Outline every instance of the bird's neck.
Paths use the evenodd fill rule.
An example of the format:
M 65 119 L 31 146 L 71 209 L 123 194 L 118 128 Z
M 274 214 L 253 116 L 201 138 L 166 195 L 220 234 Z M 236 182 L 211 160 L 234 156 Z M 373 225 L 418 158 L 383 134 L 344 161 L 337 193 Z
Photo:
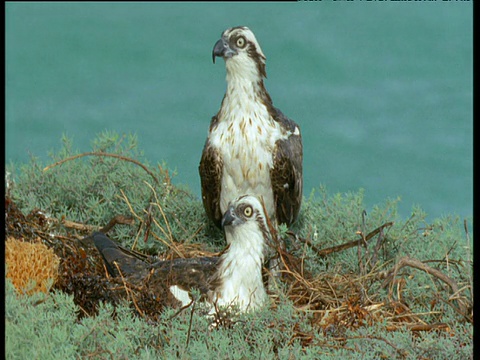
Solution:
M 218 305 L 228 306 L 231 305 L 237 305 L 241 311 L 251 310 L 258 307 L 265 301 L 267 297 L 262 278 L 262 270 L 264 259 L 264 239 L 263 234 L 256 229 L 245 228 L 241 230 L 237 229 L 232 233 L 227 231 L 226 235 L 229 248 L 221 257 L 217 275 L 220 285 L 216 292 L 216 300 Z
M 272 106 L 272 101 L 264 85 L 264 81 L 263 76 L 259 74 L 257 67 L 253 64 L 250 66 L 240 65 L 229 60 L 226 65 L 227 72 L 226 76 L 227 88 L 224 101 L 225 102 L 241 107 L 247 107 L 252 103 L 261 103 L 265 106 L 268 107 Z

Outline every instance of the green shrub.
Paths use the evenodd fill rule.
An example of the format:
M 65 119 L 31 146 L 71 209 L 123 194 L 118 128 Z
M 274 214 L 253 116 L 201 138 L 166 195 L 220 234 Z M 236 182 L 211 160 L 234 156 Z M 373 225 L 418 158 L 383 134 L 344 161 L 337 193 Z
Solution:
M 136 239 L 137 249 L 153 253 L 165 251 L 167 244 L 173 241 L 190 241 L 195 240 L 208 243 L 221 243 L 223 238 L 220 232 L 211 231 L 214 237 L 205 234 L 206 216 L 201 205 L 195 197 L 185 189 L 171 185 L 170 174 L 164 163 L 152 168 L 137 149 L 137 140 L 135 136 L 120 136 L 114 133 L 105 132 L 92 142 L 92 154 L 84 156 L 73 150 L 71 139 L 62 137 L 63 148 L 57 153 L 50 153 L 52 163 L 47 167 L 34 157 L 30 164 L 22 165 L 18 169 L 12 164 L 9 169 L 14 180 L 10 193 L 25 214 L 39 208 L 49 216 L 59 219 L 63 218 L 103 228 L 115 215 L 125 215 L 134 217 L 137 222 L 146 221 L 148 209 L 157 222 L 152 224 L 147 242 L 137 240 L 140 236 L 143 240 L 144 231 L 137 233 L 138 228 L 130 226 L 116 226 L 111 234 L 127 246 L 131 246 Z
M 311 277 L 331 290 L 336 297 L 337 310 L 332 305 L 314 309 L 298 307 L 284 292 L 289 288 L 286 283 L 272 299 L 273 308 L 267 307 L 253 314 L 244 314 L 212 329 L 209 320 L 190 307 L 179 314 L 167 307 L 154 322 L 139 315 L 129 303 L 100 305 L 96 316 L 77 317 L 82 311 L 75 303 L 73 297 L 57 290 L 49 294 L 17 295 L 7 279 L 5 293 L 6 356 L 10 359 L 75 359 L 79 358 L 118 359 L 191 359 L 195 358 L 248 359 L 329 359 L 333 358 L 364 359 L 395 358 L 472 359 L 473 335 L 472 305 L 473 235 L 465 232 L 463 222 L 457 217 L 445 217 L 428 223 L 422 209 L 414 208 L 409 219 L 401 219 L 397 212 L 398 199 L 390 199 L 365 212 L 364 191 L 330 195 L 323 186 L 304 199 L 299 219 L 291 229 L 298 235 L 297 239 L 287 236 L 287 228 L 279 231 L 287 241 L 287 251 L 298 258 Z M 135 218 L 135 225 L 118 225 L 108 234 L 128 248 L 135 244 L 137 250 L 152 254 L 169 251 L 173 242 L 179 246 L 198 245 L 204 250 L 219 251 L 225 246 L 222 233 L 207 221 L 201 202 L 186 189 L 172 185 L 166 164 L 151 167 L 137 148 L 137 138 L 105 132 L 92 142 L 92 153 L 85 155 L 74 151 L 71 140 L 64 136 L 62 150 L 50 155 L 52 160 L 47 167 L 34 157 L 29 165 L 10 164 L 6 169 L 11 173 L 7 193 L 24 214 L 40 210 L 52 220 L 50 233 L 68 235 L 75 231 L 61 224 L 63 219 L 103 228 L 115 215 L 127 215 Z M 455 295 L 448 284 L 427 271 L 407 265 L 391 277 L 395 264 L 404 257 L 415 259 L 447 276 L 459 287 Z M 412 331 L 402 319 L 396 304 L 408 307 L 404 315 L 427 324 L 442 325 L 431 331 Z M 365 245 L 323 255 L 321 250 L 363 238 L 368 240 Z M 367 310 L 370 305 L 376 306 L 377 312 Z M 463 303 L 468 311 L 458 312 Z M 342 283 L 334 283 L 337 274 Z

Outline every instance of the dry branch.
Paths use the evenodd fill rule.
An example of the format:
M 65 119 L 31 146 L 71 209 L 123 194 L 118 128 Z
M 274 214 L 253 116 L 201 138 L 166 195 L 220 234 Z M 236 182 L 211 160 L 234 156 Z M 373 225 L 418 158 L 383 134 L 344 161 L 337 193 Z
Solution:
M 458 295 L 459 289 L 457 283 L 452 279 L 438 270 L 427 265 L 416 259 L 413 259 L 409 257 L 402 257 L 394 267 L 388 274 L 382 285 L 385 289 L 393 280 L 396 276 L 400 269 L 407 266 L 415 268 L 423 271 L 433 276 L 447 284 L 451 289 L 454 295 Z M 467 316 L 468 314 L 468 307 L 464 302 L 457 298 L 459 307 L 459 310 L 462 315 Z
M 135 220 L 133 218 L 121 215 L 117 215 L 109 221 L 107 225 L 99 229 L 98 230 L 98 226 L 91 225 L 85 224 L 80 223 L 64 219 L 61 220 L 60 223 L 66 227 L 69 228 L 81 231 L 91 232 L 95 231 L 99 231 L 103 233 L 106 233 L 112 229 L 116 224 L 133 225 Z M 57 219 L 53 218 L 47 219 L 55 222 L 59 222 Z
M 144 165 L 138 161 L 121 155 L 109 153 L 97 152 L 88 152 L 79 154 L 63 159 L 52 164 L 44 168 L 43 171 L 45 172 L 52 168 L 62 164 L 66 162 L 74 160 L 82 157 L 89 156 L 110 157 L 117 158 L 121 160 L 133 163 L 139 166 L 153 178 L 157 185 L 161 184 L 160 183 L 157 177 Z
M 408 329 L 414 332 L 424 331 L 426 332 L 435 330 L 450 331 L 451 331 L 451 329 L 449 325 L 445 323 L 423 324 L 425 323 L 412 323 L 414 324 L 409 324 L 405 325 L 407 329 Z M 397 331 L 402 328 L 403 328 L 404 324 L 403 324 L 399 326 L 387 326 L 386 329 L 388 331 Z
M 289 235 L 294 237 L 305 243 L 309 246 L 316 252 L 318 256 L 322 257 L 326 257 L 328 255 L 332 253 L 343 251 L 356 246 L 363 245 L 376 235 L 380 233 L 384 228 L 392 226 L 395 223 L 391 222 L 387 222 L 374 230 L 364 237 L 358 240 L 349 241 L 349 242 L 339 245 L 324 249 L 319 249 L 312 243 L 310 239 L 304 238 L 299 237 L 292 233 L 293 232 L 288 232 Z

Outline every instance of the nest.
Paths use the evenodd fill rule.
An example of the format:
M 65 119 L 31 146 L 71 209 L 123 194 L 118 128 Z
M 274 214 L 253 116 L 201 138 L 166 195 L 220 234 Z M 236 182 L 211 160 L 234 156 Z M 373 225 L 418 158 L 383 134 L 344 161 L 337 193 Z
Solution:
M 290 299 L 298 311 L 311 313 L 311 323 L 326 333 L 341 339 L 346 330 L 370 325 L 380 321 L 386 321 L 387 329 L 392 331 L 406 327 L 414 331 L 451 331 L 449 324 L 442 322 L 428 323 L 423 320 L 425 314 L 414 314 L 402 296 L 402 283 L 406 280 L 398 274 L 401 268 L 410 267 L 423 271 L 445 284 L 449 292 L 440 296 L 444 302 L 452 306 L 463 320 L 473 323 L 473 300 L 467 297 L 453 280 L 435 269 L 415 259 L 402 258 L 395 264 L 384 264 L 380 267 L 371 258 L 377 255 L 372 253 L 368 259 L 361 256 L 361 247 L 374 237 L 380 243 L 384 228 L 393 225 L 388 223 L 366 234 L 360 234 L 360 239 L 332 248 L 319 250 L 307 239 L 301 239 L 291 233 L 292 241 L 308 245 L 323 258 L 332 253 L 356 246 L 359 250 L 360 274 L 321 273 L 314 276 L 304 269 L 303 259 L 286 252 L 281 246 L 275 246 L 282 267 L 280 279 L 283 295 Z M 176 304 L 169 291 L 161 286 L 149 284 L 148 279 L 132 284 L 122 277 L 112 278 L 108 275 L 100 255 L 93 245 L 82 240 L 96 230 L 90 226 L 69 221 L 49 218 L 38 209 L 27 215 L 22 214 L 7 195 L 5 202 L 6 222 L 5 227 L 8 238 L 6 242 L 8 273 L 18 288 L 24 288 L 26 280 L 35 279 L 37 284 L 45 284 L 44 278 L 55 279 L 53 287 L 73 295 L 75 303 L 80 309 L 79 317 L 95 315 L 100 303 L 105 301 L 115 304 L 126 299 L 137 314 L 149 321 L 156 322 L 164 307 Z M 174 241 L 172 236 L 169 250 L 163 258 L 217 255 L 203 250 L 200 245 L 188 245 Z M 388 300 L 379 300 L 370 289 L 375 284 L 379 284 L 389 292 Z M 117 224 L 132 224 L 131 219 L 116 216 L 102 231 L 107 231 Z M 307 346 L 315 335 L 298 332 L 294 335 Z M 280 301 L 278 292 L 270 291 L 273 307 Z M 27 245 L 34 249 L 38 262 L 27 256 Z M 151 260 L 145 254 L 136 254 L 147 263 Z M 67 235 L 58 235 L 58 226 L 67 231 Z M 29 267 L 20 269 L 20 262 Z M 23 273 L 26 279 L 18 280 Z M 22 243 L 11 238 L 23 239 Z M 33 277 L 40 272 L 41 278 Z M 11 258 L 16 254 L 13 264 Z

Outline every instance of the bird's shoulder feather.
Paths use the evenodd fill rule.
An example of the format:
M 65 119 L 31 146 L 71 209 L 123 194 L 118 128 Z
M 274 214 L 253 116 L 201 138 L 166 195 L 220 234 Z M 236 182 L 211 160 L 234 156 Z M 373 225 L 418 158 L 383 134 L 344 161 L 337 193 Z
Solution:
M 199 167 L 199 171 L 201 183 L 202 201 L 208 217 L 210 219 L 219 227 L 220 227 L 221 218 L 222 216 L 220 208 L 220 201 L 221 181 L 223 162 L 222 158 L 218 150 L 213 147 L 208 137 L 207 139 L 202 154 Z M 212 117 L 212 124 L 216 121 L 216 117 Z
M 270 172 L 273 193 L 276 206 L 277 222 L 290 225 L 296 220 L 301 204 L 303 193 L 303 174 L 302 170 L 303 158 L 303 147 L 300 129 L 297 123 L 287 117 L 278 109 L 274 108 L 274 112 L 272 115 L 275 121 L 279 122 L 285 130 L 292 134 L 286 139 L 281 139 L 276 142 L 273 157 L 273 166 Z

